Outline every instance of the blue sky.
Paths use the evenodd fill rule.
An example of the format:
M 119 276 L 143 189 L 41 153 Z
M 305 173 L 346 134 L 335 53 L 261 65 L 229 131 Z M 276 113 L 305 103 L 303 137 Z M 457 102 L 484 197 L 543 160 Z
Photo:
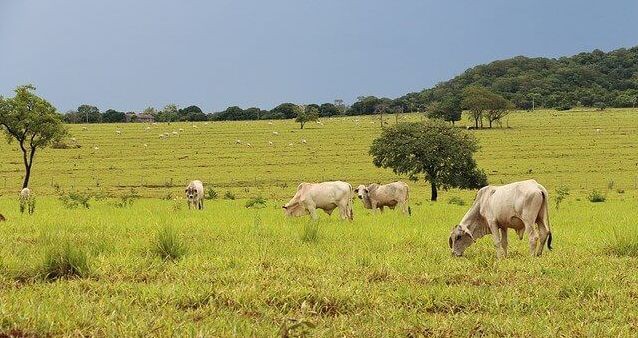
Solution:
M 33 83 L 40 94 L 63 112 L 84 103 L 97 105 L 100 109 L 140 110 L 148 106 L 162 107 L 170 102 L 183 106 L 195 104 L 207 112 L 222 110 L 229 105 L 256 106 L 268 109 L 281 102 L 319 103 L 341 98 L 351 103 L 360 95 L 396 97 L 408 92 L 422 89 L 448 79 L 474 65 L 518 55 L 557 57 L 595 49 L 608 50 L 638 45 L 638 1 L 520 0 L 396 1 L 298 0 L 241 1 L 139 1 L 0 0 L 0 94 L 8 96 L 18 84 Z

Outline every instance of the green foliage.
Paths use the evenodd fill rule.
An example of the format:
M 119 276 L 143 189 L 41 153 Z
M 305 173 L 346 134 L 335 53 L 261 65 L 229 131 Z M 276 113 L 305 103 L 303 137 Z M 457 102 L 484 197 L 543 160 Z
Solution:
M 208 187 L 206 190 L 206 198 L 210 200 L 213 200 L 218 198 L 218 192 L 211 187 Z
M 208 118 L 198 106 L 192 105 L 185 108 L 181 109 L 178 110 L 178 117 L 180 121 L 204 121 L 208 119 Z
M 300 124 L 302 130 L 305 124 L 304 123 L 317 121 L 319 117 L 319 110 L 316 106 L 310 106 L 303 107 L 296 107 L 297 113 L 295 121 Z
M 374 140 L 369 152 L 373 157 L 373 164 L 378 167 L 391 168 L 395 174 L 406 175 L 412 180 L 418 180 L 419 176 L 423 175 L 425 180 L 430 182 L 432 191 L 432 200 L 436 201 L 438 187 L 449 188 L 454 187 L 466 189 L 482 187 L 488 183 L 485 174 L 477 168 L 476 163 L 472 156 L 479 148 L 476 139 L 470 134 L 437 120 L 431 120 L 424 123 L 402 123 L 386 129 L 382 133 L 380 137 Z
M 174 122 L 179 121 L 179 109 L 177 105 L 173 104 L 168 104 L 160 111 L 156 113 L 155 117 L 155 121 L 160 122 Z
M 181 259 L 187 252 L 187 247 L 178 237 L 177 233 L 171 226 L 164 226 L 157 234 L 153 244 L 152 251 L 163 260 L 168 261 L 173 261 Z
M 121 208 L 131 207 L 133 205 L 134 201 L 140 197 L 137 192 L 134 188 L 131 188 L 129 192 L 122 195 L 121 195 L 119 200 L 115 204 L 116 207 Z
M 568 187 L 564 185 L 561 185 L 556 188 L 555 201 L 556 209 L 559 209 L 559 207 L 562 202 L 569 194 L 569 187 Z
M 64 278 L 81 277 L 79 278 L 87 277 L 90 273 L 89 259 L 87 253 L 81 249 L 67 241 L 63 242 L 64 243 L 54 245 L 47 250 L 41 270 L 41 274 L 45 280 L 55 280 Z
M 491 129 L 493 122 L 500 121 L 503 117 L 507 115 L 509 111 L 512 107 L 511 103 L 502 96 L 483 87 L 472 86 L 465 89 L 463 93 L 463 99 L 461 103 L 462 106 L 469 111 L 470 117 L 475 121 L 475 128 L 483 127 L 483 119 L 487 120 Z
M 291 119 L 296 118 L 298 111 L 298 106 L 293 103 L 282 103 L 271 110 L 265 118 L 270 119 Z
M 236 196 L 230 191 L 226 191 L 224 195 L 224 199 L 229 200 L 235 200 L 236 198 Z
M 590 202 L 595 203 L 605 202 L 606 200 L 606 196 L 596 190 L 594 190 L 588 194 L 587 197 L 587 198 Z
M 466 205 L 465 201 L 461 198 L 458 196 L 452 196 L 447 200 L 448 204 L 462 206 Z
M 594 105 L 594 106 L 597 110 L 601 111 L 605 110 L 605 109 L 607 105 L 603 102 L 596 102 Z
M 87 209 L 91 206 L 89 203 L 92 196 L 88 191 L 83 193 L 78 191 L 73 191 L 66 193 L 61 191 L 58 197 L 58 199 L 62 202 L 64 207 L 68 209 L 74 209 L 79 207 L 83 207 Z
M 555 108 L 565 110 L 577 105 L 592 107 L 597 102 L 603 103 L 608 107 L 631 107 L 635 105 L 638 94 L 638 78 L 631 75 L 638 73 L 638 46 L 628 49 L 620 49 L 606 53 L 599 50 L 556 59 L 542 58 L 532 58 L 521 56 L 477 66 L 467 70 L 457 77 L 420 92 L 409 93 L 398 99 L 409 103 L 413 106 L 426 106 L 430 103 L 449 96 L 460 96 L 467 87 L 481 86 L 501 95 L 521 109 L 531 109 L 533 99 L 535 107 Z
M 60 116 L 50 103 L 34 94 L 35 87 L 28 85 L 16 87 L 14 98 L 0 98 L 0 126 L 7 138 L 8 142 L 16 141 L 22 151 L 25 170 L 25 174 L 22 188 L 28 187 L 33 161 L 37 150 L 49 146 L 53 143 L 61 141 L 67 134 L 67 130 L 63 124 Z
M 267 200 L 261 196 L 257 196 L 250 199 L 245 203 L 245 207 L 248 208 L 262 208 L 266 207 Z
M 118 111 L 111 109 L 107 109 L 102 115 L 102 121 L 106 123 L 119 123 L 126 122 L 126 114 L 123 112 Z
M 440 101 L 435 101 L 430 104 L 427 108 L 426 116 L 429 118 L 436 118 L 453 123 L 461 119 L 462 111 L 461 102 L 459 97 L 448 96 L 444 98 Z
M 358 98 L 357 102 L 353 103 L 348 109 L 346 113 L 348 115 L 368 115 L 377 114 L 379 105 L 385 105 L 389 107 L 393 100 L 386 98 L 378 98 L 374 96 L 363 96 Z

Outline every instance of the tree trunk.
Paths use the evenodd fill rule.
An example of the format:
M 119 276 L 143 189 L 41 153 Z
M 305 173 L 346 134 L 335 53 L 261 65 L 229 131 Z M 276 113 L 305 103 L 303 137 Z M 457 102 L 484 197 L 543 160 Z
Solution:
M 438 195 L 437 187 L 435 182 L 431 182 L 431 201 L 437 201 Z
M 24 188 L 23 189 L 28 187 L 31 171 L 31 165 L 29 165 L 25 167 L 25 175 L 22 188 Z
M 492 121 L 493 120 L 489 119 L 489 128 L 492 128 Z
M 478 118 L 475 118 L 475 129 L 478 129 L 479 127 L 479 125 Z
M 300 122 L 300 129 L 303 129 L 304 127 L 304 123 L 302 122 Z

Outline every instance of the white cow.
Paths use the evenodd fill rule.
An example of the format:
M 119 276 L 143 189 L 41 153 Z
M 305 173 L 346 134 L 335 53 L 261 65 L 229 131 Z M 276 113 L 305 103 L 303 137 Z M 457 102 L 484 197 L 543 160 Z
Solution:
M 185 190 L 186 195 L 189 208 L 193 207 L 202 210 L 204 206 L 204 188 L 202 182 L 198 180 L 194 180 L 189 183 Z
M 524 233 L 528 233 L 531 255 L 541 256 L 545 242 L 551 251 L 552 236 L 549 222 L 548 207 L 548 194 L 546 189 L 534 180 L 528 180 L 500 186 L 487 186 L 479 190 L 472 206 L 458 225 L 452 229 L 449 239 L 449 245 L 455 256 L 461 256 L 466 248 L 485 235 L 491 234 L 497 250 L 497 255 L 507 256 L 507 229 L 512 228 L 517 232 L 518 238 L 522 239 Z
M 406 183 L 399 181 L 387 184 L 381 185 L 375 183 L 367 186 L 363 185 L 359 185 L 355 191 L 363 203 L 365 208 L 375 210 L 378 208 L 382 212 L 386 206 L 393 210 L 398 205 L 399 205 L 404 214 L 411 214 L 411 209 L 409 206 L 409 187 Z
M 30 189 L 28 187 L 22 189 L 19 196 L 19 208 L 21 213 L 24 213 L 25 209 L 29 214 L 33 214 L 33 213 L 35 209 L 35 197 L 32 193 Z
M 316 209 L 322 209 L 330 216 L 334 209 L 339 208 L 341 219 L 353 219 L 352 204 L 354 193 L 352 186 L 348 183 L 340 181 L 330 181 L 332 182 L 312 183 L 302 183 L 298 186 L 297 191 L 293 198 L 286 204 L 283 207 L 286 216 L 300 216 L 309 214 L 315 221 L 318 217 Z

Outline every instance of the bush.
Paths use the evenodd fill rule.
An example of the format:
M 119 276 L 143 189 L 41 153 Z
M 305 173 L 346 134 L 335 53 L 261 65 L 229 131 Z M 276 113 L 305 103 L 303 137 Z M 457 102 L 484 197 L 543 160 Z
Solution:
M 130 207 L 133 203 L 139 196 L 135 190 L 134 188 L 131 188 L 130 192 L 120 196 L 120 201 L 116 202 L 115 206 L 119 208 Z
M 213 200 L 218 198 L 218 193 L 213 188 L 209 188 L 208 190 L 207 188 L 206 195 L 207 195 L 206 198 L 210 200 Z
M 66 193 L 62 192 L 58 199 L 63 203 L 65 208 L 72 209 L 77 208 L 81 206 L 87 209 L 90 207 L 89 202 L 92 196 L 87 192 L 83 193 L 77 192 L 72 192 Z
M 172 227 L 166 226 L 158 232 L 153 248 L 153 252 L 159 256 L 162 260 L 169 261 L 178 260 L 186 254 L 186 248 L 185 244 L 181 243 L 178 237 L 176 232 Z
M 448 204 L 458 205 L 459 206 L 463 206 L 466 204 L 464 200 L 457 196 L 453 196 L 449 198 L 447 202 L 448 202 Z
M 556 198 L 555 196 L 556 204 L 556 209 L 559 209 L 559 207 L 562 202 L 569 194 L 569 189 L 566 185 L 562 185 L 557 188 L 556 189 Z
M 264 208 L 266 205 L 267 200 L 264 198 L 260 196 L 256 196 L 258 197 L 254 197 L 248 200 L 245 205 L 246 208 Z
M 224 195 L 224 199 L 231 200 L 235 200 L 236 198 L 234 194 L 230 191 L 226 191 L 226 193 Z
M 606 106 L 607 105 L 603 102 L 596 102 L 594 105 L 595 108 L 597 108 L 597 110 L 601 111 L 605 110 Z
M 595 190 L 588 194 L 587 198 L 590 202 L 594 203 L 605 202 L 606 200 L 606 196 L 603 195 L 603 194 L 596 190 Z
M 52 247 L 46 252 L 42 270 L 42 276 L 48 280 L 55 280 L 63 278 L 81 277 L 85 277 L 89 275 L 90 271 L 88 256 L 85 252 L 75 246 L 73 246 L 68 241 L 57 247 Z

